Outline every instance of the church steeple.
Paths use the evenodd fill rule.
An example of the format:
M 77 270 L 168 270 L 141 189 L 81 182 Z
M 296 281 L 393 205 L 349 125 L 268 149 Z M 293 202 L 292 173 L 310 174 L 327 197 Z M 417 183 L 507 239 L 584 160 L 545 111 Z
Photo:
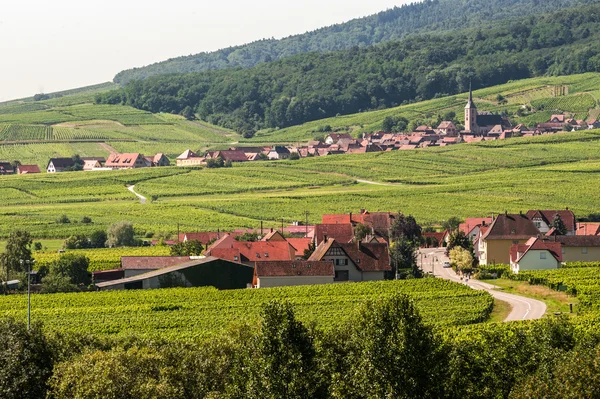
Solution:
M 472 87 L 470 81 L 469 91 L 469 95 L 467 104 L 465 107 L 465 132 L 472 133 L 477 133 L 477 109 L 473 100 Z
M 476 109 L 476 107 L 473 101 L 472 90 L 472 86 L 470 81 L 469 90 L 468 104 L 464 107 L 467 109 Z

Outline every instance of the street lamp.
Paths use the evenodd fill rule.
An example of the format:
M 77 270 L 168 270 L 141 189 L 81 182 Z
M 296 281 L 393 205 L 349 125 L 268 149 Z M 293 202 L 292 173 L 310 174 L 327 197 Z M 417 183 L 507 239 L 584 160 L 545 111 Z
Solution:
M 27 318 L 27 326 L 28 330 L 30 330 L 31 320 L 31 300 L 30 302 L 31 296 L 30 284 L 31 272 L 31 267 L 34 262 L 35 264 L 35 260 L 28 260 L 30 259 L 25 260 L 21 259 L 20 262 L 21 265 L 26 264 L 28 269 L 27 280 L 28 299 Z

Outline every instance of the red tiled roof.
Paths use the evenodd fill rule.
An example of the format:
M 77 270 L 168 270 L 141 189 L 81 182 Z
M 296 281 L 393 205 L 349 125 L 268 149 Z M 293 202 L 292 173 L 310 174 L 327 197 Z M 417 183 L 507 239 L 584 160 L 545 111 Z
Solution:
M 134 166 L 138 158 L 143 157 L 140 153 L 112 153 L 109 157 L 105 164 L 106 167 L 127 167 Z
M 558 262 L 562 262 L 562 247 L 560 242 L 552 242 L 546 241 L 536 237 L 531 237 L 526 244 L 516 244 L 511 247 L 511 260 L 515 262 L 519 262 L 530 250 L 545 250 L 549 252 Z M 519 258 L 519 252 L 521 255 Z
M 600 223 L 579 223 L 577 224 L 576 235 L 586 236 L 584 235 L 600 235 Z
M 315 238 L 317 244 L 323 242 L 326 236 L 333 239 L 337 240 L 339 242 L 350 242 L 354 237 L 354 233 L 352 224 L 348 223 L 338 224 L 319 224 L 315 226 Z
M 329 239 L 321 243 L 315 250 L 308 261 L 320 261 L 324 258 L 331 247 L 337 247 L 341 248 L 356 266 L 359 270 L 368 272 L 377 271 L 390 271 L 391 269 L 388 248 L 387 244 L 379 243 L 370 243 L 366 244 L 358 243 L 340 243 L 333 239 Z
M 274 261 L 293 260 L 296 252 L 295 248 L 285 241 L 272 241 L 266 242 L 262 241 L 254 242 L 245 242 L 235 241 L 232 247 L 238 249 L 243 257 L 244 258 L 251 262 L 270 261 Z
M 304 276 L 325 276 L 332 277 L 335 275 L 333 263 L 324 261 L 297 261 L 277 261 L 273 262 L 269 261 L 261 262 L 257 262 L 255 268 L 255 273 L 258 278 L 265 277 L 281 277 Z
M 22 174 L 41 173 L 40 169 L 38 165 L 19 165 L 18 168 L 19 173 Z
M 547 237 L 548 241 L 553 242 L 557 242 L 561 243 L 565 247 L 600 247 L 600 236 L 584 235 L 586 236 L 557 236 Z
M 235 262 L 241 262 L 242 258 L 239 249 L 235 248 L 215 248 L 210 250 L 210 256 L 217 258 Z
M 121 257 L 121 268 L 125 270 L 132 270 L 159 269 L 176 265 L 185 263 L 190 261 L 190 256 L 180 257 L 163 257 L 157 256 L 155 257 Z
M 287 241 L 290 244 L 296 249 L 296 256 L 299 257 L 304 256 L 304 252 L 309 249 L 310 244 L 312 243 L 312 239 L 310 238 L 288 238 Z
M 547 225 L 552 226 L 553 221 L 557 214 L 560 216 L 566 227 L 568 231 L 575 231 L 576 224 L 576 220 L 575 216 L 573 212 L 569 210 L 531 210 L 527 212 L 527 217 L 531 219 L 538 217 L 542 218 Z
M 248 161 L 248 157 L 246 155 L 244 151 L 236 150 L 224 150 L 220 151 L 209 152 L 211 158 L 216 158 L 221 157 L 224 161 L 239 162 L 243 162 Z
M 459 230 L 463 232 L 467 235 L 476 227 L 486 225 L 490 225 L 493 221 L 494 220 L 490 217 L 485 217 L 487 218 L 466 218 L 464 223 L 460 223 Z
M 525 214 L 500 214 L 496 218 L 487 231 L 483 236 L 484 240 L 493 239 L 527 239 L 533 236 L 537 236 L 539 231 L 531 220 Z

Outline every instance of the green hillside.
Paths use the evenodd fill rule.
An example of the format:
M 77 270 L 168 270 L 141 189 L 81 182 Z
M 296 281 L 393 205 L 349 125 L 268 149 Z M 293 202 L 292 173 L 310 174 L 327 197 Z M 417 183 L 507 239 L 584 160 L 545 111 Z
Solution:
M 232 47 L 209 53 L 203 53 L 171 59 L 144 67 L 127 70 L 119 73 L 114 80 L 121 85 L 135 79 L 141 79 L 160 74 L 197 72 L 207 70 L 240 67 L 247 68 L 263 63 L 297 54 L 311 52 L 328 52 L 356 47 L 364 47 L 399 39 L 417 33 L 441 32 L 468 27 L 481 27 L 487 29 L 492 25 L 503 23 L 511 19 L 553 11 L 578 5 L 596 3 L 594 0 L 556 0 L 550 1 L 528 0 L 425 0 L 386 10 L 377 14 L 279 40 L 267 39 L 244 45 Z
M 477 217 L 505 211 L 514 212 L 535 208 L 546 209 L 570 207 L 580 218 L 600 211 L 595 194 L 600 183 L 600 131 L 578 132 L 420 150 L 310 158 L 297 161 L 280 161 L 248 163 L 224 169 L 191 169 L 174 167 L 88 173 L 82 172 L 0 177 L 0 186 L 5 206 L 0 209 L 0 237 L 5 237 L 16 227 L 28 230 L 37 238 L 64 238 L 73 234 L 88 233 L 120 220 L 131 220 L 140 234 L 153 233 L 174 234 L 178 229 L 193 231 L 244 228 L 258 228 L 262 220 L 266 228 L 279 226 L 281 222 L 302 221 L 309 210 L 311 222 L 319 222 L 322 214 L 353 212 L 363 208 L 373 211 L 401 211 L 414 215 L 422 224 L 435 224 L 452 217 Z M 144 206 L 125 186 L 135 184 L 135 190 L 150 199 Z M 73 223 L 61 224 L 56 221 L 65 214 Z M 85 216 L 92 218 L 93 224 L 77 223 Z
M 430 99 L 445 97 L 467 91 L 470 83 L 477 89 L 533 77 L 568 75 L 589 72 L 600 72 L 600 4 L 576 7 L 557 12 L 513 19 L 502 24 L 488 26 L 484 29 L 455 30 L 447 33 L 427 33 L 379 45 L 324 54 L 312 53 L 297 55 L 247 69 L 235 68 L 187 74 L 162 75 L 131 82 L 121 89 L 98 95 L 97 102 L 107 104 L 126 104 L 145 111 L 190 115 L 197 114 L 200 119 L 233 130 L 248 137 L 265 128 L 283 128 L 338 115 L 346 115 L 372 110 L 379 110 Z
M 599 119 L 600 109 L 600 73 L 588 73 L 577 75 L 526 79 L 475 91 L 474 98 L 478 110 L 506 114 L 514 125 L 522 123 L 530 127 L 549 120 L 552 114 L 564 113 L 579 119 Z M 404 117 L 417 126 L 425 124 L 435 126 L 449 113 L 454 113 L 456 122 L 464 124 L 464 109 L 467 99 L 467 93 L 445 97 L 383 110 L 364 112 L 351 115 L 337 116 L 282 129 L 265 129 L 257 132 L 253 138 L 245 141 L 261 143 L 276 142 L 289 143 L 304 142 L 323 135 L 325 130 L 349 133 L 357 137 L 363 133 L 383 130 L 383 122 L 386 117 Z M 565 87 L 568 91 L 568 95 L 556 96 L 553 91 L 555 87 Z
M 161 152 L 173 159 L 187 149 L 201 150 L 220 144 L 225 145 L 238 139 L 238 135 L 230 131 L 199 121 L 189 121 L 182 117 L 169 114 L 156 114 L 121 105 L 97 105 L 93 104 L 95 95 L 114 88 L 114 84 L 106 84 L 56 93 L 47 94 L 48 100 L 35 101 L 33 97 L 0 104 L 0 160 L 14 161 L 18 160 L 25 164 L 37 164 L 41 167 L 45 167 L 49 158 L 78 154 L 82 156 L 108 156 L 110 151 L 127 152 L 140 152 L 149 155 Z

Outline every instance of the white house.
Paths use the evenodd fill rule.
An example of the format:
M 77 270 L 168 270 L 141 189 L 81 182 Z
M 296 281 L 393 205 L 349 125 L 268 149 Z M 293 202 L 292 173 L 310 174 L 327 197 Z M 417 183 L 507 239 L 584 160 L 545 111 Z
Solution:
M 549 242 L 537 237 L 533 237 L 524 244 L 516 244 L 511 247 L 510 260 L 510 264 L 512 272 L 517 274 L 521 271 L 559 269 L 562 261 L 562 251 L 561 244 L 557 242 Z

